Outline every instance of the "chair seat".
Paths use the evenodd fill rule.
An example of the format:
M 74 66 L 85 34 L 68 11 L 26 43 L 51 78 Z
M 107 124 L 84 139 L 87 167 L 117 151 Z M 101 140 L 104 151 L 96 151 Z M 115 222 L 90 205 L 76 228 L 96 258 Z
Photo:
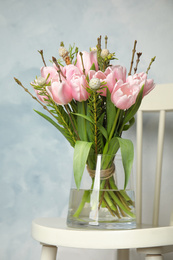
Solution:
M 129 230 L 103 230 L 75 229 L 67 227 L 65 219 L 61 218 L 39 218 L 32 221 L 32 237 L 41 243 L 54 246 L 60 246 L 77 248 L 100 249 L 116 249 L 139 248 L 164 246 L 173 245 L 173 226 L 159 227 L 154 228 L 146 225 Z

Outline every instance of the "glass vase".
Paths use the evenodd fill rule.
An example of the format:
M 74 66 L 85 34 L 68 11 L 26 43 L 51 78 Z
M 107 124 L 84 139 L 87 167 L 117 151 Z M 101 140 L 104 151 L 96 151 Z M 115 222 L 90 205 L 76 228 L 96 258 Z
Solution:
M 76 228 L 95 229 L 130 229 L 136 227 L 135 204 L 135 197 L 133 183 L 133 175 L 131 174 L 127 186 L 124 188 L 125 175 L 121 155 L 109 155 L 97 155 L 95 169 L 91 169 L 89 165 L 86 165 L 81 182 L 80 189 L 76 189 L 75 183 L 73 178 L 70 194 L 68 211 L 67 222 L 67 226 Z

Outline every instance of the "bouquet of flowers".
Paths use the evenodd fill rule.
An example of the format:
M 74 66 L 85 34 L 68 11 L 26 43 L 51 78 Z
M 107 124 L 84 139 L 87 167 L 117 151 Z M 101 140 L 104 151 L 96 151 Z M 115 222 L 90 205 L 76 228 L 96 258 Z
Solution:
M 133 48 L 130 70 L 126 78 L 126 68 L 119 65 L 111 65 L 111 61 L 116 59 L 115 54 L 110 52 L 107 48 L 107 35 L 105 38 L 105 45 L 102 49 L 100 35 L 96 47 L 90 48 L 89 52 L 84 51 L 80 52 L 74 46 L 70 46 L 68 51 L 62 42 L 59 49 L 60 60 L 53 57 L 51 66 L 47 66 L 43 55 L 43 51 L 38 51 L 41 55 L 44 65 L 41 69 L 41 76 L 37 77 L 31 84 L 35 91 L 37 98 L 26 89 L 19 80 L 15 78 L 16 82 L 26 90 L 48 113 L 36 112 L 60 131 L 74 149 L 73 169 L 76 186 L 79 189 L 85 166 L 87 165 L 89 172 L 95 171 L 96 167 L 96 159 L 98 154 L 110 154 L 109 159 L 105 159 L 102 163 L 102 170 L 110 169 L 115 155 L 120 148 L 125 176 L 124 189 L 127 185 L 132 167 L 134 154 L 132 141 L 122 138 L 123 131 L 127 131 L 135 122 L 135 115 L 141 103 L 143 97 L 149 93 L 154 87 L 154 83 L 152 79 L 147 79 L 147 75 L 151 65 L 155 58 L 152 59 L 146 72 L 136 73 L 140 57 L 142 53 L 138 53 L 133 75 L 131 75 L 136 49 L 136 40 Z M 111 174 L 110 178 L 101 180 L 101 187 L 111 191 L 100 194 L 100 206 L 105 207 L 114 215 L 120 216 L 119 212 L 126 214 L 131 214 L 128 204 L 133 203 L 124 192 L 120 192 L 121 200 L 117 201 L 117 197 L 111 190 L 117 190 L 116 182 Z M 75 214 L 78 218 L 84 203 L 82 202 Z M 90 191 L 84 194 L 85 201 L 89 201 Z M 94 183 L 94 178 L 92 177 Z

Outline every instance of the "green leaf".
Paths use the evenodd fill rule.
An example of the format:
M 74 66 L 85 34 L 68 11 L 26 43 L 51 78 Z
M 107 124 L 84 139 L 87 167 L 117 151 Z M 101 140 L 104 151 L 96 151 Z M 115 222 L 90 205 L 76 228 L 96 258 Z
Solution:
M 114 154 L 114 156 L 117 152 L 120 146 L 118 141 L 117 138 L 118 137 L 113 137 L 109 143 L 107 154 Z
M 85 102 L 83 100 L 82 102 L 78 102 L 77 105 L 78 114 L 83 115 L 83 117 L 82 116 L 78 116 L 77 118 L 78 132 L 80 139 L 84 141 L 87 141 L 87 137 L 86 124 L 86 118 L 85 120 L 84 116 L 86 116 Z
M 134 155 L 134 149 L 132 141 L 127 139 L 123 139 L 118 137 L 116 137 L 119 143 L 121 151 L 122 160 L 125 173 L 125 178 L 124 189 L 125 189 L 128 183 L 129 178 L 132 170 Z
M 129 123 L 125 125 L 124 124 L 123 131 L 127 131 L 135 122 L 135 118 L 133 116 L 132 119 L 130 119 Z
M 68 140 L 72 147 L 74 147 L 75 143 L 74 141 L 69 134 L 67 130 L 66 130 L 62 127 L 61 127 L 53 120 L 48 116 L 38 111 L 34 110 L 35 112 L 39 114 L 39 115 L 45 119 L 59 130 L 64 137 Z M 58 121 L 58 118 L 57 119 Z
M 87 139 L 89 142 L 93 142 L 93 132 L 92 131 L 93 123 L 89 122 L 91 121 L 86 120 L 86 127 L 87 135 Z M 91 118 L 90 115 L 89 109 L 87 105 L 87 115 L 90 119 Z
M 92 120 L 89 116 L 77 113 L 71 113 L 73 114 L 81 117 L 87 120 L 92 123 L 94 122 Z
M 91 70 L 92 70 L 96 71 L 95 64 L 96 63 L 93 63 L 90 69 Z
M 105 113 L 102 113 L 99 118 L 98 121 L 97 126 L 102 135 L 106 138 L 104 139 L 108 139 L 108 135 L 107 131 L 103 125 L 105 125 L 103 123 L 104 121 Z
M 64 135 L 64 129 L 61 127 L 54 121 L 48 116 L 36 110 L 33 110 L 40 115 L 42 117 L 52 124 L 54 126 Z
M 99 116 L 98 120 L 98 124 L 104 125 L 103 124 L 105 116 L 105 112 L 101 112 L 101 114 Z
M 108 135 L 106 129 L 99 123 L 97 124 L 98 128 L 102 134 L 105 138 L 107 140 L 108 139 Z
M 119 148 L 119 143 L 116 137 L 113 137 L 110 141 L 107 147 L 105 155 L 107 154 L 111 156 L 104 156 L 104 160 L 102 161 L 102 165 L 103 169 L 106 169 L 110 167 L 111 166 L 110 164 L 112 159 L 113 159 Z
M 108 136 L 109 136 L 112 129 L 113 125 L 116 115 L 116 108 L 114 104 L 112 103 L 111 98 L 111 94 L 108 88 L 107 89 L 106 103 L 106 107 L 107 121 L 107 130 Z
M 77 189 L 79 190 L 81 181 L 85 167 L 87 161 L 91 146 L 92 146 L 92 142 L 78 141 L 77 141 L 75 145 L 74 151 L 73 164 L 74 177 Z

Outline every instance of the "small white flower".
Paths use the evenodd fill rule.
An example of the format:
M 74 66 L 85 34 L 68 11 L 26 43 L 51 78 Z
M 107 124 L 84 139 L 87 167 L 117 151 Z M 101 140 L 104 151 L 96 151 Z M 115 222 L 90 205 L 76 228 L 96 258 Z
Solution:
M 93 47 L 89 49 L 92 51 L 97 51 L 97 47 Z
M 63 58 L 68 55 L 68 52 L 66 48 L 61 46 L 59 49 L 59 53 L 60 57 L 64 57 Z
M 91 89 L 96 90 L 100 88 L 101 82 L 100 84 L 100 79 L 96 78 L 94 78 L 90 80 L 89 85 Z
M 109 50 L 107 49 L 102 49 L 101 54 L 101 56 L 104 60 L 109 54 Z
M 37 85 L 38 84 L 40 86 L 41 86 L 45 85 L 46 81 L 46 79 L 42 77 L 38 77 L 35 81 Z

